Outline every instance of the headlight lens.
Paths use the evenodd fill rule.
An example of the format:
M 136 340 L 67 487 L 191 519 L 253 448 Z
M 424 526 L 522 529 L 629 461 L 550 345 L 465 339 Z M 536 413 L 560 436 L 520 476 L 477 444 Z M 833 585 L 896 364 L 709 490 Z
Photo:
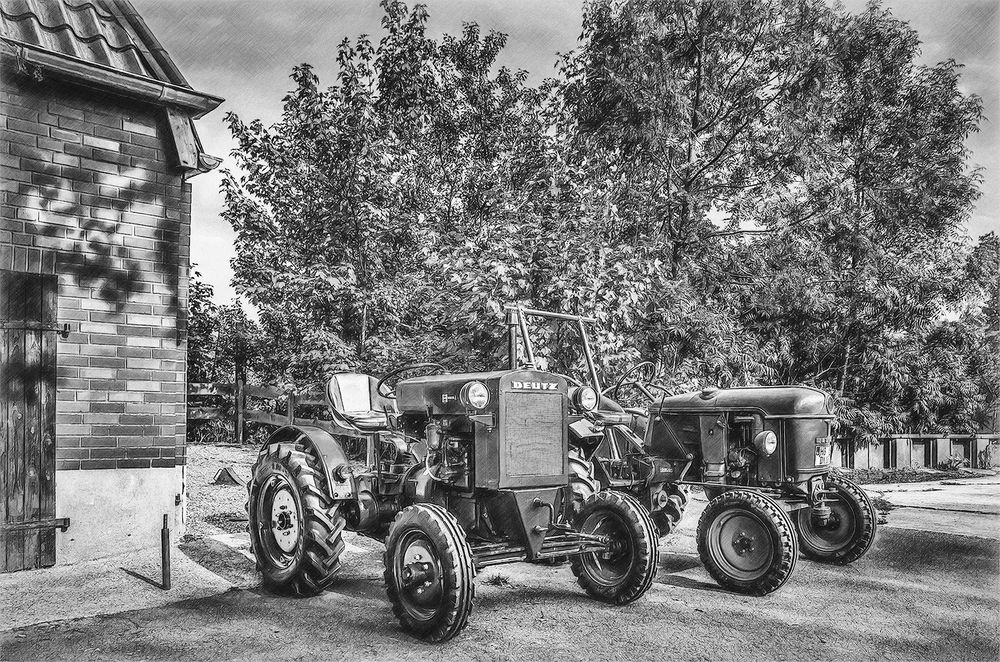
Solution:
M 595 389 L 587 386 L 584 386 L 577 389 L 573 396 L 574 405 L 579 409 L 585 411 L 592 411 L 597 407 L 599 399 L 598 395 Z
M 488 388 L 484 383 L 477 381 L 466 383 L 463 388 L 460 395 L 462 402 L 468 407 L 474 409 L 483 409 L 490 403 L 490 394 Z
M 776 450 L 778 443 L 776 435 L 773 431 L 765 431 L 757 434 L 754 440 L 754 444 L 762 456 L 770 456 Z

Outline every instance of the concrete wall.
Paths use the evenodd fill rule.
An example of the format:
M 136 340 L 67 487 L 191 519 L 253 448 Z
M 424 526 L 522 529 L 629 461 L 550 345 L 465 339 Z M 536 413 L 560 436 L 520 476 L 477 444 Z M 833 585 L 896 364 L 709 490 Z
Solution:
M 938 437 L 925 437 L 907 436 L 886 438 L 862 448 L 851 451 L 848 440 L 842 439 L 836 441 L 840 452 L 834 453 L 834 466 L 857 469 L 869 469 L 919 467 L 933 467 L 946 462 L 951 456 L 959 456 L 965 459 L 970 468 L 985 468 L 1000 466 L 1000 435 L 985 435 L 965 435 Z
M 68 564 L 158 546 L 164 514 L 169 516 L 172 540 L 177 541 L 183 533 L 183 497 L 178 505 L 177 500 L 184 492 L 184 466 L 168 468 L 114 469 L 58 472 L 56 491 L 57 517 L 69 517 L 72 524 L 66 532 L 57 532 L 56 557 L 58 564 Z
M 191 190 L 173 163 L 173 144 L 163 109 L 51 80 L 37 81 L 5 70 L 0 96 L 0 269 L 58 275 L 58 323 L 70 323 L 71 335 L 58 341 L 56 456 L 57 510 L 72 519 L 70 531 L 60 537 L 57 564 L 109 553 L 140 540 L 154 544 L 147 531 L 183 491 L 176 468 L 185 464 L 185 363 Z M 121 532 L 134 529 L 134 533 L 106 535 L 108 525 Z

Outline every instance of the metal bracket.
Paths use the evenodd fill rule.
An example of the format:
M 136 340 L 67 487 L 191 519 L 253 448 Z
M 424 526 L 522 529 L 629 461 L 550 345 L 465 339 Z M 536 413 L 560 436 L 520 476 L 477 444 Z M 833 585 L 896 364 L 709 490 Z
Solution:
M 51 331 L 55 332 L 64 339 L 68 338 L 70 333 L 70 326 L 67 322 L 61 325 L 57 323 L 53 324 L 44 324 L 25 322 L 13 322 L 9 320 L 0 321 L 0 329 L 24 330 Z
M 53 528 L 57 528 L 65 532 L 70 526 L 70 518 L 56 518 L 54 519 L 9 523 L 0 525 L 0 532 L 43 530 Z
M 37 82 L 42 82 L 44 79 L 41 66 L 39 65 L 30 63 L 24 56 L 25 51 L 23 47 L 19 47 L 16 51 L 15 56 L 16 69 L 18 73 L 29 76 Z

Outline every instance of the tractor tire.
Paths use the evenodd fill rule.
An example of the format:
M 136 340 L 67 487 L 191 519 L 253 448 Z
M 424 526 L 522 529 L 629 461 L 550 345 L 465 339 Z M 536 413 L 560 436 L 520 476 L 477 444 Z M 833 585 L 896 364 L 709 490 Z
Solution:
M 265 586 L 273 590 L 301 595 L 316 595 L 331 583 L 340 567 L 340 556 L 344 549 L 342 534 L 346 523 L 337 503 L 329 497 L 324 476 L 318 461 L 302 444 L 276 441 L 262 450 L 253 468 L 248 487 L 249 498 L 247 503 L 251 545 Z
M 699 556 L 710 575 L 724 588 L 744 594 L 762 596 L 777 590 L 786 582 L 793 572 L 798 554 L 798 547 L 794 527 L 788 515 L 776 501 L 762 494 L 746 490 L 734 490 L 726 492 L 709 502 L 699 521 L 697 535 Z
M 679 485 L 673 484 L 665 487 L 668 494 L 667 502 L 662 508 L 650 513 L 657 530 L 658 536 L 661 538 L 673 532 L 682 520 L 689 498 L 688 487 Z
M 614 544 L 609 554 L 592 552 L 574 556 L 571 562 L 571 569 L 581 587 L 593 598 L 617 605 L 629 604 L 639 598 L 650 588 L 657 570 L 659 559 L 658 540 L 654 524 L 647 512 L 634 497 L 623 493 L 606 490 L 597 493 L 588 498 L 576 519 L 576 529 L 583 533 L 609 536 Z
M 803 556 L 815 561 L 840 565 L 845 565 L 856 561 L 870 549 L 875 537 L 877 526 L 877 512 L 865 491 L 850 480 L 829 475 L 826 480 L 827 486 L 838 492 L 838 501 L 830 504 L 832 514 L 826 526 L 816 526 L 811 517 L 812 508 L 798 510 L 796 520 L 800 546 Z
M 570 512 L 574 517 L 579 513 L 587 499 L 601 490 L 593 474 L 593 464 L 585 459 L 580 451 L 572 448 L 569 452 L 570 484 L 572 495 Z
M 437 504 L 421 503 L 409 507 L 398 513 L 389 530 L 384 557 L 386 590 L 396 616 L 404 628 L 425 641 L 441 642 L 452 638 L 467 626 L 475 595 L 475 568 L 473 554 L 464 532 L 452 514 Z

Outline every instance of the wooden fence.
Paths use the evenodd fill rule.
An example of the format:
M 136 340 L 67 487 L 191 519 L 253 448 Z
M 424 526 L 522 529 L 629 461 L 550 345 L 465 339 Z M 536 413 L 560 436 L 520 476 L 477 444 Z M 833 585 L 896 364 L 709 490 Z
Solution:
M 238 383 L 192 383 L 188 385 L 188 421 L 223 420 L 230 419 L 234 421 L 236 444 L 244 444 L 246 423 L 251 422 L 279 427 L 288 424 L 310 425 L 333 431 L 331 423 L 318 418 L 296 416 L 296 408 L 302 406 L 321 406 L 325 404 L 322 390 L 310 390 L 296 395 L 276 386 L 255 386 Z M 1000 466 L 1000 434 L 962 435 L 931 435 L 899 434 L 857 449 L 849 439 L 837 439 L 840 453 L 834 452 L 832 459 L 833 466 L 856 469 L 886 469 L 910 467 L 934 467 L 947 462 L 951 458 L 959 458 L 972 468 L 985 468 Z M 275 401 L 274 411 L 246 407 L 248 398 Z M 232 399 L 232 407 L 204 406 L 204 398 L 218 396 Z
M 276 386 L 258 386 L 248 385 L 243 382 L 231 383 L 189 383 L 188 388 L 188 406 L 187 421 L 192 422 L 212 420 L 230 420 L 234 421 L 235 443 L 242 445 L 245 440 L 246 423 L 257 423 L 279 427 L 290 424 L 311 425 L 332 431 L 332 427 L 329 422 L 313 417 L 296 416 L 296 409 L 301 406 L 321 406 L 326 404 L 322 390 L 311 390 L 300 393 L 292 393 Z M 248 407 L 248 399 L 267 400 L 275 401 L 274 409 L 259 409 Z M 204 399 L 221 396 L 232 402 L 231 406 L 205 406 Z

